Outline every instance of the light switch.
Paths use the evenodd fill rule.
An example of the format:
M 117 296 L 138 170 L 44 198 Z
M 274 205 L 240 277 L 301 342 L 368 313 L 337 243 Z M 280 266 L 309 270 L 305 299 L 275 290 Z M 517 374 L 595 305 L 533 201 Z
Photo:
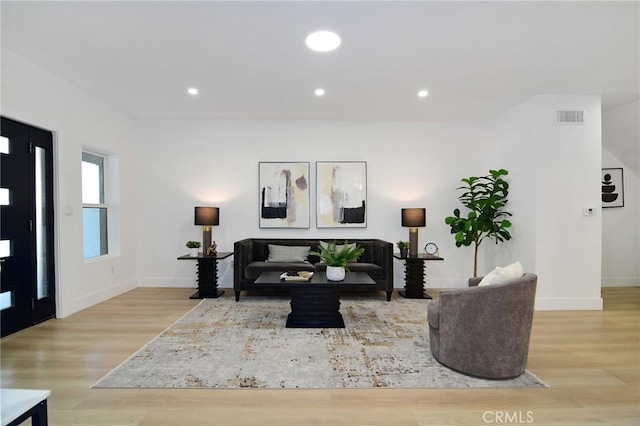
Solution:
M 595 210 L 592 208 L 583 208 L 583 215 L 586 216 L 594 216 L 595 214 Z

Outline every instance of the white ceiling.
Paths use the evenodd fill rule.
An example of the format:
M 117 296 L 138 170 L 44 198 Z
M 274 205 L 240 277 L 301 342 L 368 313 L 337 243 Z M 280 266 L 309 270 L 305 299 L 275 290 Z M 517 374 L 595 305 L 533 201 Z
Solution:
M 484 121 L 536 94 L 563 93 L 602 94 L 605 109 L 639 99 L 639 2 L 626 2 L 454 2 L 307 2 L 122 1 L 100 2 L 1 2 L 2 46 L 135 117 L 263 119 L 397 120 L 406 121 Z M 318 53 L 308 50 L 303 42 L 307 34 L 318 29 L 332 29 L 342 36 L 342 45 L 332 53 Z M 185 94 L 188 86 L 198 87 L 201 93 L 195 98 Z M 317 98 L 312 91 L 320 86 L 326 90 L 324 98 Z M 425 87 L 431 96 L 420 100 L 416 94 Z

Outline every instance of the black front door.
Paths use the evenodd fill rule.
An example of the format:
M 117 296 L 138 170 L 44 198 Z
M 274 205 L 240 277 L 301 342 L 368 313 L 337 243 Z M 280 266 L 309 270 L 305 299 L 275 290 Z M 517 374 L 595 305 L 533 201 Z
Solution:
M 0 206 L 0 313 L 1 335 L 5 336 L 55 316 L 54 244 L 53 219 L 53 136 L 50 132 L 2 117 L 0 125 Z

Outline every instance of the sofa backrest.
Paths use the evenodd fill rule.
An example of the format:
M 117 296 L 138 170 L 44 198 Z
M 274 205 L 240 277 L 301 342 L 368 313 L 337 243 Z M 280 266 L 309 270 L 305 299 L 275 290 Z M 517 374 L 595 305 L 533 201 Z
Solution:
M 318 248 L 320 239 L 253 239 L 253 261 L 264 261 L 268 258 L 269 252 L 268 246 L 271 244 L 275 245 L 294 246 L 310 246 L 312 251 L 318 251 Z M 347 239 L 348 243 L 355 243 L 365 249 L 364 254 L 357 260 L 360 262 L 374 263 L 374 244 L 373 240 L 363 239 Z M 317 256 L 309 255 L 309 262 L 313 264 L 321 261 Z M 336 244 L 343 244 L 345 240 L 339 239 L 334 240 L 330 239 L 322 239 L 322 241 L 331 242 L 336 242 Z

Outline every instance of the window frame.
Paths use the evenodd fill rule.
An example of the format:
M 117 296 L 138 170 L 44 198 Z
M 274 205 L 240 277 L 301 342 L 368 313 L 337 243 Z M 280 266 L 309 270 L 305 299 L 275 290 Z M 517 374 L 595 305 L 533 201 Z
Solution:
M 100 202 L 96 203 L 85 203 L 83 198 L 82 202 L 83 222 L 83 259 L 86 261 L 94 261 L 111 255 L 111 227 L 112 219 L 109 190 L 108 186 L 109 178 L 109 156 L 86 149 L 82 149 L 81 169 L 82 164 L 86 162 L 98 165 L 102 171 L 99 176 L 100 196 Z M 106 251 L 95 256 L 86 257 L 84 250 L 84 237 L 85 233 L 84 224 L 84 213 L 85 209 L 98 209 L 105 212 L 106 216 L 106 231 L 104 237 L 104 241 L 100 239 L 101 253 L 103 243 Z M 86 160 L 84 156 L 92 157 L 96 157 L 100 159 L 102 163 L 101 165 L 95 162 Z M 81 191 L 84 183 L 84 176 L 82 176 L 81 183 Z

